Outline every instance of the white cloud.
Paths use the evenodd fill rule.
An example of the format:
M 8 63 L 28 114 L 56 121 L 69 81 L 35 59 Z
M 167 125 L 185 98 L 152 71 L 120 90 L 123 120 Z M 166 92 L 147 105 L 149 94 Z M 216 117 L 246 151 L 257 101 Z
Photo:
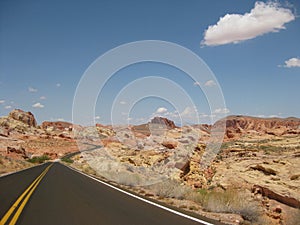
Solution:
M 278 118 L 279 116 L 275 114 L 271 114 L 273 115 L 270 115 L 267 117 L 272 118 Z
M 180 114 L 180 118 L 182 123 L 187 123 L 185 122 L 189 123 L 196 124 L 200 121 L 197 120 L 199 119 L 198 112 L 197 108 L 195 106 L 191 107 L 187 106 Z
M 99 120 L 100 118 L 100 116 L 95 116 L 95 120 Z
M 120 104 L 124 105 L 128 103 L 125 101 L 120 101 Z
M 294 20 L 295 16 L 290 9 L 284 8 L 276 1 L 274 2 L 270 1 L 266 3 L 258 1 L 255 4 L 254 8 L 248 13 L 242 14 L 227 14 L 223 17 L 220 18 L 217 24 L 209 26 L 207 30 L 204 33 L 204 38 L 201 43 L 202 45 L 213 46 L 226 44 L 233 43 L 237 43 L 245 40 L 252 39 L 258 36 L 271 32 L 277 32 L 282 29 L 286 29 L 285 28 L 284 24 Z
M 5 100 L 0 100 L 0 104 L 4 104 L 5 102 Z
M 11 109 L 13 107 L 9 105 L 8 105 L 3 108 L 7 109 Z
M 57 121 L 61 121 L 62 122 L 66 120 L 63 118 L 57 118 Z
M 156 112 L 156 113 L 163 114 L 161 113 L 165 113 L 169 110 L 165 109 L 167 108 L 161 107 L 157 109 Z
M 56 85 L 57 88 L 61 87 L 61 85 L 62 84 L 58 83 Z
M 300 59 L 298 58 L 292 58 L 290 59 L 285 61 L 285 63 L 284 67 L 290 68 L 293 67 L 300 67 Z
M 186 107 L 180 115 L 183 117 L 189 117 L 194 116 L 197 114 L 197 110 L 194 106 L 194 108 L 190 107 Z
M 31 106 L 34 108 L 44 108 L 44 104 L 43 106 L 42 104 L 38 102 L 34 104 Z
M 45 100 L 47 98 L 45 96 L 41 96 L 40 98 L 41 100 Z
M 218 114 L 226 114 L 230 112 L 231 111 L 227 108 L 219 108 L 213 111 L 215 112 L 213 113 Z
M 32 92 L 37 92 L 38 90 L 32 87 L 28 87 L 28 91 L 34 93 Z
M 208 80 L 207 83 L 206 81 L 204 85 L 210 87 L 217 85 L 216 84 L 214 80 Z

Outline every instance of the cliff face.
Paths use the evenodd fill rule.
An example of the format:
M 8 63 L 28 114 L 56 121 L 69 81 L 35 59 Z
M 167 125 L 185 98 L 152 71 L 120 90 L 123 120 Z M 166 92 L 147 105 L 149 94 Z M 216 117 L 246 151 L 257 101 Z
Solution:
M 279 136 L 287 134 L 300 134 L 300 119 L 291 117 L 282 119 L 283 118 L 263 118 L 244 116 L 230 116 L 228 117 L 216 122 L 217 123 L 213 126 L 217 126 L 225 121 L 226 125 L 226 133 L 225 138 L 238 138 L 245 134 L 252 134 L 252 133 L 261 135 L 266 134 L 272 135 Z

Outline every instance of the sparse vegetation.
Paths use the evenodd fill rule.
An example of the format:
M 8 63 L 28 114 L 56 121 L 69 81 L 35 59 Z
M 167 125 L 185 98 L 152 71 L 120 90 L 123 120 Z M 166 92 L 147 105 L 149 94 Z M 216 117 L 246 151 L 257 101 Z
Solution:
M 98 175 L 100 175 L 106 178 L 111 178 L 109 179 L 121 185 L 134 186 L 138 186 L 143 184 L 142 176 L 141 178 L 140 175 L 126 171 L 121 171 L 117 172 L 113 171 L 104 171 L 106 172 L 102 172 Z
M 188 187 L 184 185 L 181 185 L 178 181 L 172 180 L 168 179 L 170 180 L 166 180 L 163 182 L 152 185 L 150 188 L 156 195 L 161 197 L 168 198 L 185 199 L 192 190 Z
M 43 163 L 51 158 L 48 157 L 50 156 L 44 155 L 38 157 L 34 157 L 30 159 L 28 159 L 28 162 L 33 163 L 39 163 L 39 164 Z
M 64 157 L 60 159 L 62 160 L 61 161 L 68 163 L 72 163 L 75 161 L 68 157 Z
M 233 213 L 241 215 L 245 220 L 252 222 L 256 222 L 259 220 L 261 213 L 259 205 L 253 201 L 250 202 L 245 200 L 245 198 L 242 193 L 236 190 L 230 190 L 223 191 L 200 189 L 196 191 L 186 186 L 182 185 L 178 182 L 173 180 L 166 180 L 166 181 L 151 186 L 151 190 L 154 191 L 157 196 L 161 198 L 168 198 L 185 199 L 193 201 L 200 204 L 205 209 L 208 211 L 220 213 Z M 189 209 L 192 210 L 198 210 L 194 206 Z M 183 208 L 182 204 L 179 208 Z M 184 208 L 188 208 L 187 206 Z
M 222 192 L 216 191 L 212 191 L 205 193 L 207 194 L 202 194 L 204 198 L 202 200 L 204 208 L 209 211 L 221 213 L 235 213 L 239 214 L 246 220 L 253 222 L 258 221 L 256 220 L 260 217 L 261 211 L 260 213 L 259 207 L 257 203 L 253 201 L 252 202 L 246 201 L 242 194 L 236 190 L 227 190 Z
M 88 165 L 84 164 L 86 165 L 81 166 L 83 167 L 81 168 L 84 173 L 91 175 L 96 175 L 96 174 L 95 170 Z

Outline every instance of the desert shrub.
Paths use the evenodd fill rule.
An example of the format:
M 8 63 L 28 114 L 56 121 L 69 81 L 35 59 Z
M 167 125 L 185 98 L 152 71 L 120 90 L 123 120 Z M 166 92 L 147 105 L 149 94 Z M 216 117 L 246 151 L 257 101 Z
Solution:
M 126 171 L 121 171 L 123 172 L 119 172 L 114 175 L 114 180 L 118 183 L 123 185 L 132 186 L 136 186 L 141 185 L 141 181 L 142 181 L 141 177 L 137 174 L 128 172 Z
M 138 186 L 143 185 L 143 180 L 141 176 L 139 174 L 130 172 L 128 171 L 124 170 L 122 171 L 104 171 L 98 172 L 99 175 L 109 180 L 117 183 L 122 185 L 131 186 Z
M 72 163 L 75 161 L 68 157 L 64 157 L 60 159 L 62 160 L 61 161 L 68 163 Z
M 239 192 L 235 190 L 227 190 L 222 192 L 216 191 L 212 191 L 207 193 L 204 198 L 203 202 L 203 206 L 206 210 L 214 212 L 223 213 L 233 213 L 240 214 L 244 219 L 249 221 L 254 222 L 258 220 L 261 214 L 259 204 L 253 201 L 248 201 L 243 197 L 243 193 Z
M 207 192 L 208 191 L 204 189 L 200 189 L 197 191 L 191 191 L 187 193 L 186 198 L 188 200 L 190 200 L 194 202 L 199 203 L 200 203 L 202 206 L 204 202 L 206 197 Z
M 88 165 L 84 164 L 86 165 L 83 165 L 81 169 L 82 171 L 83 172 L 90 175 L 96 175 L 96 173 L 94 169 Z
M 50 159 L 49 156 L 45 155 L 43 155 L 38 157 L 34 157 L 32 158 L 27 160 L 28 162 L 33 163 L 44 163 L 45 161 Z
M 161 197 L 168 198 L 185 199 L 191 191 L 191 190 L 189 187 L 182 185 L 177 181 L 169 179 L 159 183 L 155 184 L 151 186 L 151 190 L 157 195 Z

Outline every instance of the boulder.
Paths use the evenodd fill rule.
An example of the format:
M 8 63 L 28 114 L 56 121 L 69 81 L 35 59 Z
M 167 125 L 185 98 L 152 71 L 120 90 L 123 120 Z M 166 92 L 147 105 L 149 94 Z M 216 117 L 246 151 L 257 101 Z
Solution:
M 174 149 L 178 146 L 178 142 L 176 141 L 170 140 L 166 140 L 162 142 L 162 145 L 167 148 L 170 149 Z

